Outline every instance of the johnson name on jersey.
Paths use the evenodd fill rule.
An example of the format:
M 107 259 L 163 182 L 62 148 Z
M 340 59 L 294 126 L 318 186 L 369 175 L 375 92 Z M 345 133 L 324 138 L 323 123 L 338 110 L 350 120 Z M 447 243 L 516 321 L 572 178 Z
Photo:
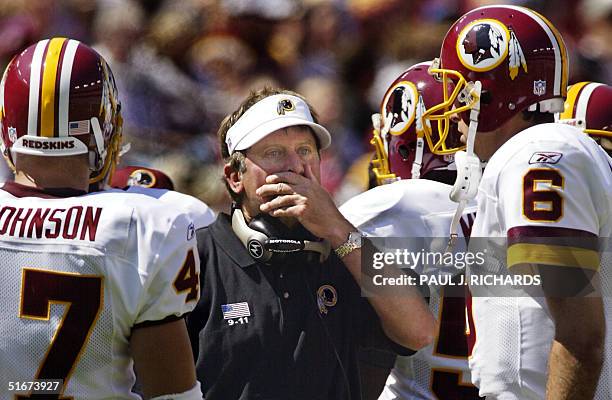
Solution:
M 467 360 L 468 353 L 466 335 L 465 301 L 464 297 L 446 297 L 443 292 L 432 291 L 428 306 L 441 324 L 433 344 L 420 350 L 413 357 L 398 357 L 394 367 L 387 381 L 379 400 L 406 399 L 420 399 L 435 400 L 478 399 L 477 389 L 470 384 L 470 373 Z M 440 238 L 446 240 L 457 205 L 448 198 L 452 186 L 429 180 L 402 180 L 389 184 L 376 187 L 353 198 L 340 207 L 340 211 L 357 228 L 372 237 L 425 238 Z M 463 233 L 467 233 L 473 221 L 476 204 L 469 204 L 466 208 L 461 223 Z
M 135 381 L 128 345 L 131 332 L 136 327 L 178 319 L 193 309 L 199 297 L 199 258 L 196 250 L 194 224 L 186 213 L 174 211 L 155 199 L 120 191 L 99 192 L 78 197 L 54 198 L 16 184 L 7 183 L 0 191 L 0 254 L 3 276 L 0 286 L 0 355 L 0 380 L 5 386 L 10 381 L 28 382 L 37 379 L 55 379 L 63 382 L 61 397 L 96 399 L 101 398 L 138 399 L 131 391 Z
M 599 271 L 605 289 L 610 286 L 611 265 L 602 261 L 609 250 L 591 246 L 600 238 L 609 238 L 612 230 L 612 161 L 595 141 L 576 128 L 560 124 L 541 124 L 529 128 L 517 134 L 500 147 L 488 162 L 479 187 L 477 216 L 472 232 L 472 237 L 507 238 L 503 260 L 509 268 L 521 264 L 537 264 L 562 267 L 576 267 Z M 554 323 L 550 318 L 544 297 L 526 297 L 473 297 L 473 313 L 476 339 L 470 362 L 473 381 L 480 388 L 480 395 L 504 394 L 510 399 L 543 399 L 545 395 L 547 361 L 554 334 Z M 606 362 L 598 390 L 597 399 L 608 399 L 612 396 L 608 393 L 611 327 L 612 323 L 607 322 Z M 607 321 L 612 321 L 609 294 L 603 298 Z

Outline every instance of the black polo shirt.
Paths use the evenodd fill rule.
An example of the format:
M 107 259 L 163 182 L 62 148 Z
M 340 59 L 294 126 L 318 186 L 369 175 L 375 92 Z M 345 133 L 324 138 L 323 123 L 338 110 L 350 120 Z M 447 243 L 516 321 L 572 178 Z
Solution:
M 378 317 L 366 299 L 361 297 L 359 287 L 344 265 L 333 253 L 324 264 L 309 262 L 297 255 L 281 265 L 264 265 L 254 261 L 232 230 L 229 216 L 221 213 L 213 225 L 198 231 L 198 245 L 201 262 L 201 298 L 195 309 L 188 317 L 188 327 L 196 361 L 197 373 L 207 400 L 256 399 L 260 400 L 315 399 L 359 399 L 358 352 L 359 347 L 372 347 L 401 354 L 413 353 L 391 341 L 384 334 Z

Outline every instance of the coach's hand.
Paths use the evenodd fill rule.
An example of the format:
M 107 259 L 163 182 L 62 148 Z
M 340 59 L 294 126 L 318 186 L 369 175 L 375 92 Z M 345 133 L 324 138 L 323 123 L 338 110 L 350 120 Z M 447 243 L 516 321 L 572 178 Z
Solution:
M 356 230 L 342 215 L 334 203 L 330 195 L 321 185 L 312 171 L 310 165 L 306 164 L 304 176 L 293 172 L 280 172 L 267 176 L 266 183 L 257 189 L 256 194 L 263 198 L 272 198 L 260 205 L 260 210 L 275 217 L 294 217 L 309 231 L 314 235 L 323 239 L 327 239 L 334 248 L 345 242 L 349 232 Z

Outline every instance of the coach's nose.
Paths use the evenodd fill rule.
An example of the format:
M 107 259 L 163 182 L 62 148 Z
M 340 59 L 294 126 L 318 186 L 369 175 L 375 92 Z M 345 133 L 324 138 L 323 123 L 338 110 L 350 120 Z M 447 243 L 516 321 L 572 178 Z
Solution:
M 304 175 L 305 170 L 304 161 L 296 151 L 291 151 L 287 159 L 287 171 L 293 172 L 297 174 Z

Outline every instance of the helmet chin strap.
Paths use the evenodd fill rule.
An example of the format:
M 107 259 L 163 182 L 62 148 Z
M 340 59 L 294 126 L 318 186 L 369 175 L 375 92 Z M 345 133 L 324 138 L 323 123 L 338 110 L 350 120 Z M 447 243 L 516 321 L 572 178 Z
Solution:
M 450 226 L 450 236 L 447 251 L 451 249 L 454 245 L 457 235 L 459 223 L 464 210 L 468 202 L 476 197 L 477 192 L 482 173 L 480 159 L 474 154 L 474 144 L 478 126 L 478 118 L 480 111 L 481 85 L 481 81 L 477 81 L 466 87 L 463 97 L 465 102 L 469 101 L 469 96 L 477 99 L 470 111 L 470 120 L 468 131 L 466 147 L 466 151 L 458 151 L 455 155 L 455 163 L 457 170 L 457 177 L 450 194 L 450 199 L 458 204 Z
M 415 153 L 415 157 L 412 165 L 411 176 L 412 179 L 419 179 L 422 166 L 424 150 L 425 143 L 423 137 L 424 128 L 423 123 L 423 119 L 422 117 L 426 110 L 422 97 L 419 94 L 419 97 L 416 109 L 416 118 L 415 122 L 416 124 L 415 129 L 417 136 L 416 146 Z
M 424 150 L 424 141 L 422 137 L 418 137 L 416 143 L 415 158 L 412 165 L 411 176 L 412 179 L 420 179 L 420 173 L 422 165 L 423 154 Z
M 90 123 L 93 132 L 93 136 L 98 154 L 101 159 L 105 159 L 106 153 L 104 146 L 104 140 L 101 128 L 97 117 L 93 117 L 90 119 Z M 95 154 L 90 154 L 90 169 L 95 172 L 99 167 L 96 163 L 96 159 Z

